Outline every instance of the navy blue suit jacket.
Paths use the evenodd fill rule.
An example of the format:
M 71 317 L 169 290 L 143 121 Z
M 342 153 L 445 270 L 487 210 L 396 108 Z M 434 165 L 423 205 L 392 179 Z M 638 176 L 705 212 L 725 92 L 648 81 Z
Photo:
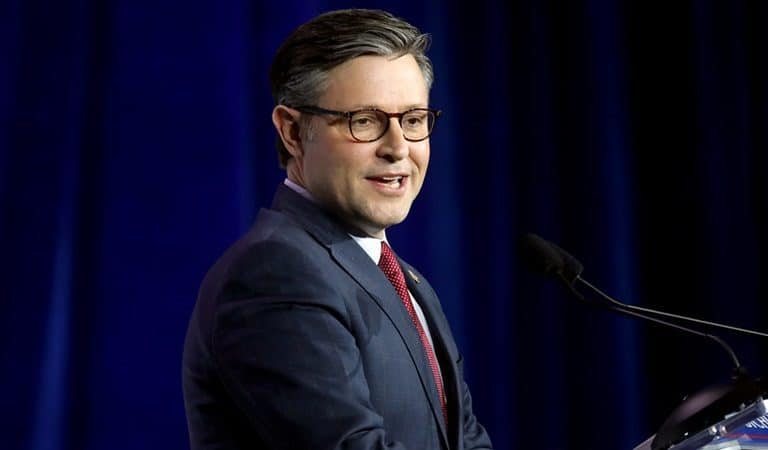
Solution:
M 278 189 L 271 209 L 261 210 L 254 226 L 219 259 L 204 279 L 186 337 L 183 362 L 183 388 L 192 449 L 304 449 L 308 450 L 355 449 L 467 450 L 492 447 L 486 433 L 472 412 L 470 392 L 463 380 L 462 361 L 436 295 L 422 275 L 401 260 L 410 291 L 425 312 L 441 367 L 449 410 L 448 425 L 444 424 L 434 381 L 417 332 L 394 289 L 379 268 L 333 217 L 282 184 Z

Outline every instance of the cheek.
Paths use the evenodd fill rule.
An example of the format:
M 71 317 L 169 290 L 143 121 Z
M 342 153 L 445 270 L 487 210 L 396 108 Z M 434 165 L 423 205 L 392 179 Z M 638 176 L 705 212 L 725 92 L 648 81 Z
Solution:
M 414 150 L 412 158 L 417 167 L 419 168 L 422 176 L 424 176 L 428 166 L 430 155 L 430 149 L 428 141 L 425 145 Z
M 323 184 L 327 186 L 335 186 L 334 190 L 341 189 L 349 189 L 362 178 L 365 166 L 365 149 L 354 146 L 339 145 L 337 141 L 334 145 L 321 145 L 312 149 L 313 153 L 308 153 L 306 158 L 306 169 L 312 173 L 313 178 L 323 180 Z
M 335 152 L 330 142 L 328 142 L 325 136 L 316 132 L 316 133 L 310 144 L 306 146 L 304 155 L 305 169 L 306 173 L 312 173 L 315 177 L 322 176 L 324 172 L 335 170 L 338 164 L 335 160 Z
M 350 178 L 360 178 L 365 172 L 367 167 L 371 162 L 371 158 L 375 151 L 360 144 L 350 144 L 352 145 L 337 146 L 328 156 L 327 165 L 327 169 Z

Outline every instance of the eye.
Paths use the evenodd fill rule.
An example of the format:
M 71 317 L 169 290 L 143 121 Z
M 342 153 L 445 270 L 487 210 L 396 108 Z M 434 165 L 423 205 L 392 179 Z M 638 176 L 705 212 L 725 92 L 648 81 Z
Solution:
M 423 111 L 415 111 L 409 113 L 404 116 L 402 120 L 403 126 L 412 129 L 418 129 L 423 127 L 427 123 L 428 117 L 428 113 Z
M 380 120 L 375 112 L 369 112 L 365 111 L 363 112 L 359 112 L 353 115 L 351 119 L 351 124 L 353 128 L 362 130 L 363 129 L 371 128 L 375 128 L 379 126 Z

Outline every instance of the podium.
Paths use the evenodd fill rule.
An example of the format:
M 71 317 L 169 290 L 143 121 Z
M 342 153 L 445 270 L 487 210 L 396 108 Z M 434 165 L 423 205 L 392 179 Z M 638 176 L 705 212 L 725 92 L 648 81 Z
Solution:
M 682 441 L 669 447 L 670 450 L 753 450 L 768 449 L 768 400 L 761 399 L 735 413 L 730 414 L 722 420 L 688 436 Z M 651 450 L 656 434 L 633 449 L 635 450 Z

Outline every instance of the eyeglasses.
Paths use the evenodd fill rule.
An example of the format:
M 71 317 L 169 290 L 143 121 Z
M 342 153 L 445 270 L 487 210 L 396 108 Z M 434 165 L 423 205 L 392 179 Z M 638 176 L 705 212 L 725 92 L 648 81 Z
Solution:
M 390 113 L 374 108 L 369 108 L 346 112 L 330 110 L 315 106 L 292 107 L 301 112 L 317 115 L 331 115 L 347 118 L 349 128 L 352 138 L 359 142 L 372 142 L 381 138 L 388 130 L 391 118 L 397 119 L 403 131 L 404 138 L 411 142 L 421 141 L 429 137 L 434 127 L 437 118 L 441 115 L 441 111 L 428 108 L 415 108 L 399 113 Z

